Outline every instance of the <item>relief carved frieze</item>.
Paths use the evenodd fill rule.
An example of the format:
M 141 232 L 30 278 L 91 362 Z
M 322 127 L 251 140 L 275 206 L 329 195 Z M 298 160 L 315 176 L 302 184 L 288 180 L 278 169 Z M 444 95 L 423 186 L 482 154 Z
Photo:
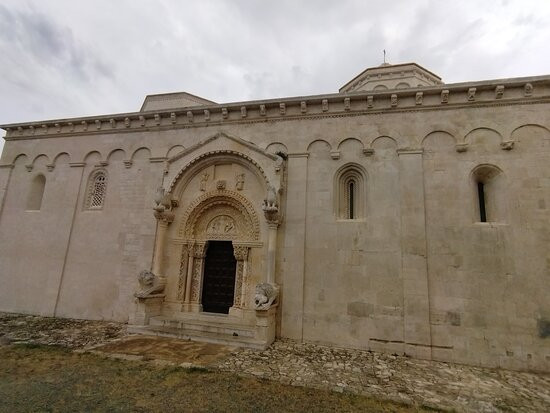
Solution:
M 208 223 L 206 229 L 206 233 L 209 239 L 216 239 L 222 237 L 230 237 L 234 236 L 237 232 L 236 223 L 232 217 L 228 215 L 218 215 Z

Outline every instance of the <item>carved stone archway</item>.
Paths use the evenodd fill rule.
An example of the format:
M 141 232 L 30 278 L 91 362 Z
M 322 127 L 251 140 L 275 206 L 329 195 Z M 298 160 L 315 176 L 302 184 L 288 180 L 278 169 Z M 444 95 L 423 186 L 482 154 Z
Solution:
M 260 232 L 260 223 L 255 210 L 249 200 L 237 192 L 223 189 L 211 191 L 196 199 L 187 209 L 182 218 L 178 234 L 183 241 L 182 252 L 182 260 L 178 285 L 178 298 L 183 300 L 183 311 L 202 311 L 201 301 L 204 272 L 204 263 L 209 241 L 218 240 L 231 241 L 233 245 L 234 255 L 237 261 L 235 279 L 234 302 L 230 312 L 234 312 L 247 307 L 245 298 L 248 292 L 246 288 L 247 284 L 249 250 L 253 246 L 259 246 Z

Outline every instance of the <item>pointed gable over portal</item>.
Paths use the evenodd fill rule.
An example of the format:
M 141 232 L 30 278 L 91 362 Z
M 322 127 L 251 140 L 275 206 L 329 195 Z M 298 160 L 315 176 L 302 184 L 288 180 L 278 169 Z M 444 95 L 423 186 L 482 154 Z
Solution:
M 377 67 L 368 68 L 346 84 L 338 92 L 343 93 L 363 91 L 377 91 L 397 89 L 413 88 L 438 85 L 443 83 L 440 77 L 415 63 L 397 64 L 393 65 L 385 63 Z

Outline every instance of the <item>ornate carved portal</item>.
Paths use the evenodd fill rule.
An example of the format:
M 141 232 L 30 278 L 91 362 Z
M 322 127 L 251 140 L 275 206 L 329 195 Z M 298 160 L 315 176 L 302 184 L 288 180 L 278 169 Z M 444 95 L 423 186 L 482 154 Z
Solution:
M 246 297 L 248 293 L 247 282 L 248 261 L 250 245 L 259 242 L 259 220 L 251 203 L 238 192 L 221 188 L 204 194 L 189 206 L 182 219 L 178 234 L 186 239 L 183 246 L 179 273 L 177 297 L 184 302 L 184 309 L 188 311 L 198 311 L 227 313 L 229 308 L 242 309 L 249 307 Z

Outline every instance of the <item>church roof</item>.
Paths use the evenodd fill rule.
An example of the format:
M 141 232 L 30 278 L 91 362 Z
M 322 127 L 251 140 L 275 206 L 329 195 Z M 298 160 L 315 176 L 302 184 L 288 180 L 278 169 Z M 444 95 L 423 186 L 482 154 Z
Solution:
M 155 110 L 165 110 L 197 106 L 217 104 L 217 103 L 186 92 L 176 92 L 174 93 L 168 93 L 147 95 L 144 100 L 140 112 Z
M 400 89 L 439 85 L 444 83 L 439 76 L 421 66 L 416 63 L 411 63 L 391 64 L 384 62 L 380 66 L 372 67 L 366 69 L 339 89 L 339 93 L 345 93 L 357 91 L 382 90 Z

